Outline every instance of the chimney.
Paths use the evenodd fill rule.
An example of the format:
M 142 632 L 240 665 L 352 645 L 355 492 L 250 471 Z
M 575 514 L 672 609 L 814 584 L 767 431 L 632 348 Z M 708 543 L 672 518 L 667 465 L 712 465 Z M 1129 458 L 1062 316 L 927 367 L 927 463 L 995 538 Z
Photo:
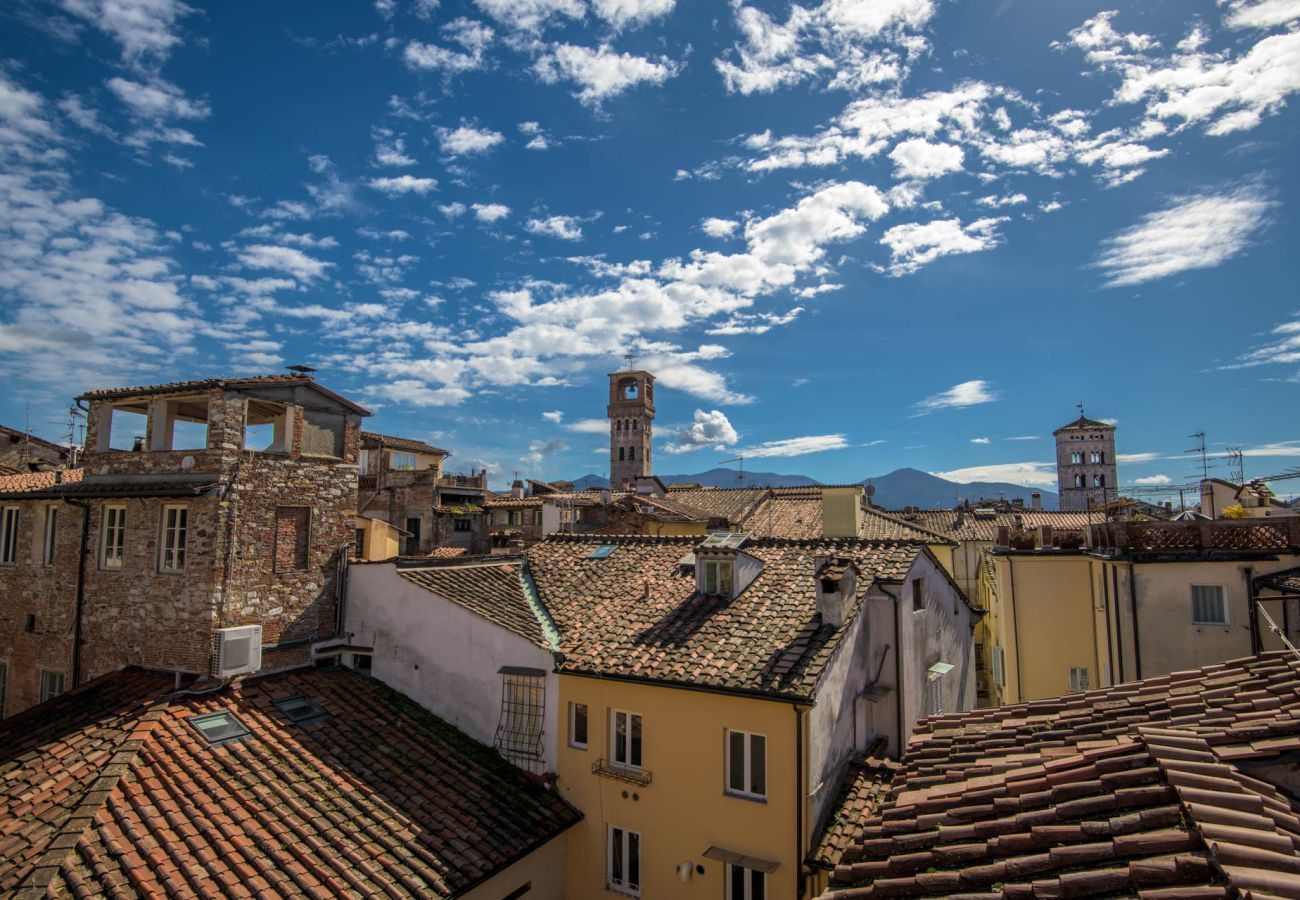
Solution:
M 522 480 L 517 479 L 512 483 L 511 490 L 511 494 L 514 498 L 521 499 L 525 496 L 524 486 Z
M 857 538 L 861 530 L 863 510 L 863 489 L 861 485 L 842 487 L 822 487 L 822 501 L 823 537 L 828 539 L 843 538 Z
M 856 592 L 857 570 L 852 561 L 831 557 L 814 557 L 814 577 L 817 609 L 824 623 L 838 629 L 842 626 Z
M 1018 509 L 1024 509 L 1024 501 L 1022 497 L 1014 497 L 1011 502 L 1013 508 Z
M 1048 549 L 1052 548 L 1054 543 L 1053 536 L 1053 526 L 1049 524 L 1042 524 L 1040 528 L 1041 548 Z
M 1031 492 L 1031 509 L 1035 511 L 1041 511 L 1042 507 L 1042 494 L 1038 491 Z
M 996 530 L 995 547 L 1001 548 L 1005 548 L 1009 547 L 1009 527 L 1004 525 L 999 525 Z

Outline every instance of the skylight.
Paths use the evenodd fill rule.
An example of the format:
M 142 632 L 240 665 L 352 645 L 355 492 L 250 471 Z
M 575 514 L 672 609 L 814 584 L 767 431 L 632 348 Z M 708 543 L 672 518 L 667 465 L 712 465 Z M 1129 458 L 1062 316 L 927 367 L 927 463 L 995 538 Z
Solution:
M 219 746 L 251 736 L 252 732 L 235 716 L 228 712 L 219 712 L 191 717 L 189 721 L 206 740 L 214 746 Z
M 746 541 L 747 537 L 744 533 L 734 532 L 714 532 L 703 542 L 702 547 L 707 548 L 737 549 Z
M 609 556 L 614 551 L 615 547 L 611 545 L 601 545 L 591 552 L 587 558 L 592 559 L 603 559 Z
M 298 724 L 302 724 L 324 718 L 327 714 L 315 699 L 301 694 L 273 701 L 274 705 L 291 721 Z

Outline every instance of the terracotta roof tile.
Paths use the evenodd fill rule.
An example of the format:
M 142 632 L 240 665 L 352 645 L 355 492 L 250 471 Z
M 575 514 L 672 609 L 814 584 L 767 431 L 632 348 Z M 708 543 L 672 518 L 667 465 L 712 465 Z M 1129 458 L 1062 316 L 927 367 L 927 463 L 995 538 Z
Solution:
M 84 475 L 84 468 L 73 468 L 59 471 L 44 471 L 5 475 L 0 475 L 0 495 L 15 494 L 48 490 L 59 484 L 68 484 L 81 481 Z
M 542 608 L 529 600 L 524 587 L 521 558 L 496 558 L 483 560 L 424 565 L 417 567 L 399 567 L 397 571 L 402 578 L 469 610 L 544 648 L 551 648 L 552 644 L 546 633 L 554 631 Z
M 362 447 L 386 447 L 402 451 L 438 455 L 446 457 L 451 455 L 448 451 L 418 440 L 372 432 L 361 431 Z
M 551 790 L 529 779 L 491 750 L 379 683 L 342 671 L 308 669 L 249 681 L 223 693 L 168 698 L 172 678 L 128 671 L 114 673 L 0 726 L 0 848 L 0 889 L 94 896 L 449 896 L 460 893 L 576 823 L 581 815 Z M 213 748 L 186 720 L 197 713 L 233 712 L 253 732 L 249 738 Z M 271 701 L 301 693 L 320 702 L 328 717 L 299 725 L 288 722 Z

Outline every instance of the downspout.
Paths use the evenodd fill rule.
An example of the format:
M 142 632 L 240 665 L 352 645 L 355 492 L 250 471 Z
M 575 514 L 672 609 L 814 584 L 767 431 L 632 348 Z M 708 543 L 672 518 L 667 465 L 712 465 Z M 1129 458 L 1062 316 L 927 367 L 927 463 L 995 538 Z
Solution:
M 1094 643 L 1097 637 L 1095 621 L 1096 582 L 1094 578 L 1090 559 L 1089 564 L 1089 579 L 1090 599 L 1094 613 L 1092 618 L 1094 658 L 1095 665 L 1100 669 L 1099 654 Z M 1106 625 L 1107 653 L 1108 657 L 1108 678 L 1113 682 L 1114 677 L 1113 662 L 1111 655 L 1110 639 L 1111 635 L 1108 609 L 1103 608 Z M 1102 686 L 1098 677 L 1098 687 Z
M 1013 640 L 1015 644 L 1016 678 L 1017 695 L 1016 702 L 1024 702 L 1022 682 L 1022 671 L 1018 630 L 1018 611 L 1015 597 L 1013 556 L 1009 552 L 1006 557 L 1008 563 L 1009 585 L 1009 598 L 1012 616 L 1012 630 Z
M 877 584 L 878 589 L 893 600 L 894 647 L 899 648 L 895 652 L 895 687 L 896 727 L 896 752 L 901 760 L 903 751 L 903 734 L 902 665 L 900 612 L 899 608 L 900 598 Z
M 348 552 L 355 542 L 349 541 L 341 545 L 336 552 L 338 553 L 338 562 L 336 568 L 336 611 L 334 637 L 342 636 L 345 621 L 346 586 L 350 568 L 348 557 Z
M 80 684 L 81 666 L 81 653 L 85 587 L 85 562 L 88 548 L 90 509 L 90 503 L 72 500 L 64 497 L 63 502 L 82 509 L 83 515 L 75 593 L 75 603 L 72 658 L 72 688 L 76 687 Z
M 1245 580 L 1248 605 L 1248 618 L 1250 633 L 1252 655 L 1259 655 L 1262 651 L 1262 642 L 1260 634 L 1257 608 L 1253 590 L 1253 567 L 1249 566 L 1240 567 Z
M 808 792 L 803 778 L 803 726 L 801 710 L 798 704 L 791 704 L 795 715 L 796 739 L 796 786 L 798 793 L 796 808 L 796 853 L 794 859 L 797 889 L 797 897 L 802 898 L 806 891 L 806 881 L 804 876 L 803 825 L 803 814 Z
M 1119 660 L 1120 682 L 1124 682 L 1124 661 L 1122 641 L 1122 630 L 1120 620 L 1120 593 L 1118 585 L 1118 565 L 1110 567 L 1114 605 L 1116 641 Z
M 1135 578 L 1135 571 L 1133 563 L 1128 561 L 1131 611 L 1133 620 L 1133 635 L 1135 659 L 1135 680 L 1142 680 L 1142 671 L 1140 651 L 1140 631 L 1138 619 L 1138 609 Z

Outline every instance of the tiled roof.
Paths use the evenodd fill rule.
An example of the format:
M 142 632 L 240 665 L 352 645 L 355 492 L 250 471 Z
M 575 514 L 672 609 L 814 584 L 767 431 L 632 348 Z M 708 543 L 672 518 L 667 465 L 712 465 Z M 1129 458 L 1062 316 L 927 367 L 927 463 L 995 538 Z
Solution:
M 19 439 L 22 441 L 28 441 L 59 452 L 65 456 L 71 452 L 69 446 L 46 440 L 28 432 L 2 425 L 0 425 L 0 432 Z
M 372 432 L 362 431 L 361 435 L 363 446 L 375 445 L 408 452 L 447 456 L 452 455 L 447 451 L 422 441 Z
M 48 490 L 59 484 L 67 484 L 81 481 L 84 475 L 84 468 L 74 468 L 56 472 L 50 471 L 32 472 L 9 475 L 0 475 L 0 495 L 42 491 Z
M 427 555 L 427 558 L 434 559 L 448 559 L 462 557 L 468 554 L 468 548 L 451 546 L 446 546 L 442 547 L 433 547 Z
M 861 840 L 863 824 L 876 810 L 885 797 L 898 765 L 895 761 L 877 756 L 888 742 L 880 737 L 864 757 L 850 761 L 842 779 L 838 796 L 830 807 L 830 816 L 809 856 L 809 861 L 822 868 L 833 869 L 839 862 L 845 850 Z
M 1300 750 L 1300 662 L 1279 653 L 1048 700 L 922 719 L 883 802 L 863 815 L 859 830 L 832 877 L 833 897 L 978 895 L 1000 897 L 1143 896 L 1195 897 L 1248 895 L 1300 896 L 1300 806 L 1239 762 L 1270 760 Z
M 645 495 L 639 495 L 628 493 L 612 501 L 617 505 L 630 510 L 635 509 L 655 521 L 678 523 L 707 523 L 710 518 L 709 513 L 678 501 L 676 498 L 667 499 Z
M 756 537 L 770 537 L 792 539 L 819 539 L 823 533 L 823 500 L 820 485 L 807 488 L 795 488 L 773 489 L 770 496 L 759 502 L 739 525 L 741 529 Z M 863 510 L 859 538 L 865 540 L 888 541 L 892 540 L 919 541 L 928 543 L 951 542 L 954 538 L 935 533 L 874 508 L 868 507 Z
M 125 398 L 135 396 L 227 389 L 255 388 L 261 386 L 308 386 L 365 416 L 372 414 L 368 410 L 323 386 L 307 375 L 297 374 L 273 374 L 267 375 L 233 378 L 210 378 L 164 383 L 148 386 L 135 386 L 99 389 L 86 392 L 74 399 L 81 400 L 100 400 Z
M 560 492 L 516 498 L 508 494 L 497 494 L 485 500 L 483 506 L 487 508 L 540 508 L 545 503 L 557 503 L 570 502 L 576 506 L 591 506 L 600 505 L 603 492 L 594 490 L 575 492 Z
M 1079 418 L 1062 426 L 1054 431 L 1053 434 L 1070 429 L 1090 429 L 1101 428 L 1114 430 L 1115 426 L 1108 423 L 1088 418 L 1082 415 Z
M 129 671 L 115 673 L 0 724 L 0 891 L 7 896 L 456 896 L 574 824 L 581 816 L 552 790 L 529 779 L 494 752 L 387 687 L 344 670 L 306 670 L 247 681 L 232 691 L 167 699 L 172 677 Z M 213 748 L 189 722 L 193 715 L 222 711 L 236 714 L 253 735 Z M 327 717 L 293 725 L 271 702 L 297 695 L 317 700 Z
M 399 567 L 397 572 L 403 578 L 521 636 L 533 643 L 548 649 L 553 645 L 547 635 L 549 624 L 543 611 L 530 602 L 521 579 L 521 558 L 490 558 L 471 562 L 452 561 L 442 564 L 431 564 L 414 568 Z
M 1267 588 L 1287 593 L 1300 594 L 1300 566 L 1267 574 L 1256 578 L 1256 588 Z
M 704 686 L 721 690 L 764 693 L 806 699 L 815 693 L 818 680 L 844 630 L 823 624 L 815 603 L 814 558 L 835 555 L 858 564 L 858 601 L 848 619 L 854 618 L 872 581 L 901 582 L 924 549 L 920 544 L 850 541 L 754 541 L 741 550 L 763 562 L 763 570 L 734 600 L 696 594 L 694 575 L 682 569 L 679 562 L 701 542 L 700 538 L 594 537 L 553 535 L 528 549 L 528 569 L 538 593 L 561 632 L 562 670 Z M 603 558 L 593 559 L 590 554 L 603 544 L 615 549 Z
M 915 512 L 891 512 L 892 516 L 902 521 L 958 541 L 995 541 L 999 525 L 1014 528 L 1018 515 L 1023 528 L 1034 529 L 1042 525 L 1050 525 L 1056 529 L 1080 530 L 1086 535 L 1089 524 L 1099 523 L 1100 517 L 1094 514 L 1091 523 L 1087 512 L 1063 512 L 1044 510 L 1037 511 L 1029 510 L 1009 512 L 999 512 L 990 518 L 976 517 L 970 510 L 962 511 L 962 527 L 957 527 L 958 512 L 954 510 L 922 510 Z
M 768 489 L 756 487 L 752 488 L 684 488 L 668 487 L 668 499 L 702 511 L 711 517 L 725 518 L 734 523 L 742 521 L 755 505 L 768 496 Z

